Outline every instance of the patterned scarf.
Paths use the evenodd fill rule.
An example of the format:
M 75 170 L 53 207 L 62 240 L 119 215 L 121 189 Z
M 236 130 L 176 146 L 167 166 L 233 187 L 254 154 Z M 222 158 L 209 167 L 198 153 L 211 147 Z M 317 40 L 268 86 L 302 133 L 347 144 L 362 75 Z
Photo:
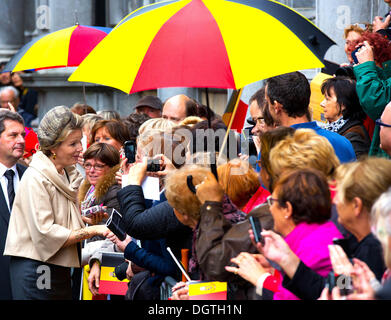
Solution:
M 95 187 L 92 185 L 91 185 L 85 196 L 84 200 L 81 204 L 81 210 L 87 209 L 87 208 L 91 207 L 95 200 L 96 199 L 94 191 L 95 191 Z
M 339 119 L 331 123 L 326 124 L 324 127 L 326 130 L 338 133 L 339 130 L 345 125 L 348 120 L 349 119 L 343 119 L 343 117 L 340 117 Z

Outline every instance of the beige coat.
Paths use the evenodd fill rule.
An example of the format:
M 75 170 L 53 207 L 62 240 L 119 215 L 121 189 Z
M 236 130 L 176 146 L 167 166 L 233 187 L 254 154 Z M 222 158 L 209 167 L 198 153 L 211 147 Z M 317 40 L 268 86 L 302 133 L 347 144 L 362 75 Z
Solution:
M 31 164 L 22 177 L 14 202 L 10 220 L 4 255 L 24 257 L 66 267 L 80 267 L 77 244 L 62 248 L 73 230 L 77 230 L 85 227 L 77 206 L 77 193 L 82 177 L 74 166 L 66 168 L 69 178 L 70 184 L 65 176 L 61 176 L 57 171 L 53 163 L 41 152 L 37 152 L 33 157 Z

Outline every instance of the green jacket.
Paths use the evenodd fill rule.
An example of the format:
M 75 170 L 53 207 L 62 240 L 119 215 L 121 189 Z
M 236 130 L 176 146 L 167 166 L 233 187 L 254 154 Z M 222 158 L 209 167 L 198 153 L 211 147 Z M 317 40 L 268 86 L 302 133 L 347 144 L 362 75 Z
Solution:
M 391 100 L 391 60 L 390 60 L 383 63 L 383 69 L 376 66 L 374 61 L 370 61 L 354 66 L 353 70 L 357 80 L 357 84 L 356 86 L 359 99 L 363 109 L 370 118 L 375 121 L 375 120 L 380 118 L 386 106 Z M 380 128 L 376 126 L 373 134 L 372 141 L 369 153 L 369 156 L 376 156 L 390 158 L 380 147 L 380 139 L 379 134 Z

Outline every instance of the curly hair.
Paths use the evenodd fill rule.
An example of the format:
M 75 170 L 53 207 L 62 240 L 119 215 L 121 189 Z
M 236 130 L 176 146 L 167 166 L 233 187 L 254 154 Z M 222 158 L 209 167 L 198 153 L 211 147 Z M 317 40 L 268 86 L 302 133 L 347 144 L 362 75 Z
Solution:
M 350 32 L 356 32 L 360 34 L 363 34 L 365 31 L 366 30 L 362 28 L 356 24 L 354 24 L 349 26 L 344 29 L 344 38 L 346 39 L 348 36 Z
M 391 59 L 391 48 L 390 41 L 380 34 L 378 33 L 364 32 L 358 40 L 353 41 L 349 48 L 350 51 L 354 51 L 357 45 L 366 41 L 373 47 L 374 58 L 379 65 Z
M 200 184 L 207 176 L 211 169 L 201 167 L 196 165 L 187 165 L 178 170 L 174 170 L 167 175 L 165 185 L 166 190 L 165 192 L 168 203 L 182 215 L 186 215 L 197 221 L 200 219 L 200 210 L 201 204 L 196 195 L 191 192 L 187 185 L 187 176 L 192 174 L 194 186 Z
M 340 163 L 330 142 L 325 137 L 318 135 L 313 129 L 297 129 L 292 136 L 287 137 L 272 148 L 269 158 L 271 165 L 272 176 L 274 181 L 287 169 L 298 169 L 313 168 L 320 171 L 331 180 L 333 180 L 335 172 Z

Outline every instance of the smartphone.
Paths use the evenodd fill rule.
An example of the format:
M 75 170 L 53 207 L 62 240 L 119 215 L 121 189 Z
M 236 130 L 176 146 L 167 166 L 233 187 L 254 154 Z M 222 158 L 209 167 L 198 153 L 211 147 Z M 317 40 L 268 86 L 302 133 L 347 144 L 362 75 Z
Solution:
M 136 159 L 136 150 L 137 146 L 135 141 L 125 141 L 124 145 L 124 149 L 125 157 L 128 159 L 128 163 L 134 163 Z
M 126 234 L 125 229 L 123 225 L 122 216 L 117 210 L 113 208 L 111 215 L 107 221 L 106 224 L 107 228 L 113 232 L 118 238 L 120 241 L 124 241 L 126 237 Z
M 82 215 L 88 218 L 90 218 L 96 213 L 100 211 L 105 211 L 105 209 L 100 205 L 97 205 L 90 207 L 86 209 L 82 210 Z
M 326 287 L 327 287 L 330 295 L 333 289 L 336 285 L 336 281 L 334 271 L 330 271 L 326 279 Z
M 264 240 L 261 234 L 262 229 L 261 224 L 258 218 L 254 218 L 253 216 L 250 216 L 249 219 L 254 235 L 255 241 L 256 243 L 260 242 L 263 246 L 264 244 Z
M 149 172 L 157 172 L 161 170 L 160 167 L 159 160 L 157 160 L 157 163 L 152 160 L 153 159 L 148 159 L 147 170 Z
M 354 50 L 351 54 L 352 58 L 353 58 L 354 64 L 358 64 L 359 63 L 357 58 L 356 55 L 356 54 L 361 47 L 363 47 L 363 45 L 359 47 Z

